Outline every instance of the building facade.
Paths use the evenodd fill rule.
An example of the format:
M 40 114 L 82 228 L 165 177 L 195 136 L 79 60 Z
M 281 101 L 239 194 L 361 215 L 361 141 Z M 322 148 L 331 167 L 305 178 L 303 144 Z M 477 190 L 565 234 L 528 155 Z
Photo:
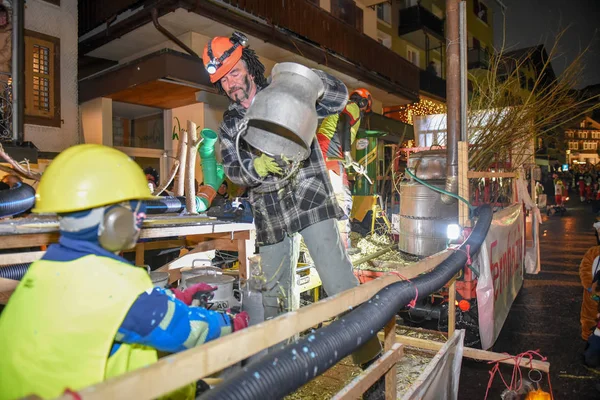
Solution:
M 585 117 L 580 121 L 576 127 L 566 129 L 565 134 L 565 139 L 567 143 L 566 150 L 566 161 L 569 165 L 576 164 L 598 164 L 600 157 L 597 150 L 600 148 L 600 123 L 589 117 Z
M 171 133 L 187 120 L 192 120 L 201 128 L 217 129 L 229 101 L 223 96 L 217 95 L 199 58 L 206 43 L 214 36 L 230 36 L 234 29 L 248 35 L 250 47 L 256 51 L 268 74 L 276 63 L 289 61 L 324 70 L 338 77 L 351 89 L 365 87 L 373 94 L 375 111 L 380 113 L 385 106 L 416 102 L 419 97 L 419 68 L 377 41 L 376 9 L 366 1 L 320 0 L 295 0 L 282 7 L 281 1 L 271 0 L 244 2 L 231 0 L 218 2 L 204 1 L 106 1 L 80 0 L 79 51 L 80 64 L 79 87 L 84 141 L 115 146 L 133 157 L 141 164 L 155 167 L 165 174 L 177 143 Z
M 26 157 L 31 163 L 32 168 L 43 170 L 53 156 L 64 149 L 80 142 L 77 66 L 78 62 L 78 0 L 28 0 L 24 12 L 24 116 L 23 137 L 18 139 L 25 143 L 15 143 L 12 123 L 13 99 L 12 92 L 12 36 L 13 32 L 12 9 L 12 2 L 4 0 L 0 8 L 0 42 L 2 46 L 0 53 L 0 139 L 7 153 L 20 161 Z
M 419 68 L 420 82 L 419 102 L 408 105 L 397 105 L 384 109 L 385 115 L 412 124 L 412 117 L 418 115 L 431 115 L 445 112 L 446 92 L 446 79 L 445 23 L 446 17 L 445 0 L 394 0 L 381 3 L 376 6 L 378 22 L 378 39 L 384 44 Z M 489 3 L 479 0 L 467 0 L 466 5 L 467 35 L 467 66 L 469 70 L 469 80 L 488 72 L 490 56 L 493 52 L 493 12 Z

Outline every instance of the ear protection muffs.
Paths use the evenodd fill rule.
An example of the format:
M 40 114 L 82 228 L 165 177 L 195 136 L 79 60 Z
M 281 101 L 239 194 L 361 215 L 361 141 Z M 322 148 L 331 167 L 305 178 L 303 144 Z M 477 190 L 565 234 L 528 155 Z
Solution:
M 117 252 L 135 247 L 140 231 L 136 224 L 136 211 L 120 205 L 116 205 L 105 210 L 104 218 L 100 227 L 98 237 L 100 245 L 107 250 L 113 252 Z
M 357 94 L 356 94 L 351 97 L 351 98 L 358 106 L 358 107 L 362 109 L 367 107 L 368 105 L 369 100 L 366 98 L 362 97 Z

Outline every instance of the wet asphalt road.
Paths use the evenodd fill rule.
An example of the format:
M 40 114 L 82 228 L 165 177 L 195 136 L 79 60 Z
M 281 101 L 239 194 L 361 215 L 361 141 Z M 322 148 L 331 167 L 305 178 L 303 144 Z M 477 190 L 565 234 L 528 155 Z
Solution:
M 600 399 L 600 392 L 596 391 L 595 384 L 600 382 L 600 375 L 586 369 L 582 363 L 582 354 L 585 344 L 580 335 L 580 324 L 579 320 L 582 291 L 578 273 L 579 264 L 588 247 L 596 245 L 592 224 L 596 221 L 590 205 L 583 205 L 575 198 L 568 203 L 568 213 L 564 216 L 545 216 L 539 231 L 543 234 L 541 241 L 541 272 L 537 275 L 526 275 L 524 284 L 512 307 L 498 339 L 491 350 L 502 353 L 507 352 L 514 355 L 529 350 L 539 350 L 551 364 L 551 381 L 555 399 Z M 491 366 L 486 363 L 464 359 L 460 382 L 459 399 L 484 399 Z M 487 399 L 499 399 L 504 387 L 500 377 L 496 376 Z M 500 369 L 509 383 L 513 367 L 505 366 Z M 546 376 L 542 389 L 549 391 Z

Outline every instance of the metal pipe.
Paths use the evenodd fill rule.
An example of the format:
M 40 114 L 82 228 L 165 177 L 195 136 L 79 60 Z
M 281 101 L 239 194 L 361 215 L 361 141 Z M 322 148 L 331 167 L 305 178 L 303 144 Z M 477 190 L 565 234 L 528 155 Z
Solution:
M 467 75 L 467 24 L 466 11 L 467 5 L 465 1 L 461 1 L 459 5 L 459 35 L 460 57 L 460 140 L 464 142 L 468 142 L 467 123 L 467 84 L 468 80 Z
M 459 30 L 459 2 L 462 0 L 446 0 L 447 32 L 446 40 L 447 50 L 446 64 L 447 66 L 446 83 L 447 89 L 447 137 L 446 141 L 447 151 L 447 165 L 445 190 L 451 193 L 457 193 L 458 189 L 458 140 L 460 132 L 460 65 Z M 452 197 L 442 193 L 441 200 L 446 204 L 451 204 L 457 200 Z
M 200 56 L 165 28 L 158 22 L 158 12 L 156 8 L 153 8 L 151 11 L 152 20 L 155 27 L 160 32 L 166 37 L 172 41 L 183 49 L 191 55 L 200 58 Z
M 24 0 L 12 0 L 12 85 L 13 107 L 12 125 L 13 133 L 13 142 L 24 142 L 24 115 L 25 87 L 24 76 L 25 64 L 24 21 Z

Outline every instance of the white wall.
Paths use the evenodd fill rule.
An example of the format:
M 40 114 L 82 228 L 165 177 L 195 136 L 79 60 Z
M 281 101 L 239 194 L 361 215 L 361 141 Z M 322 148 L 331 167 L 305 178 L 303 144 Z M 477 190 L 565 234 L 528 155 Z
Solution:
M 367 35 L 376 40 L 377 40 L 377 14 L 375 10 L 369 7 L 364 6 L 360 1 L 355 1 L 356 6 L 362 9 L 363 13 L 363 32 Z
M 40 0 L 27 0 L 25 15 L 25 28 L 34 31 L 60 38 L 60 56 L 61 110 L 62 128 L 26 124 L 24 130 L 25 140 L 33 142 L 41 151 L 58 152 L 78 143 L 79 120 L 77 87 L 78 25 L 77 0 L 61 0 L 61 7 Z
M 109 146 L 113 145 L 112 99 L 108 98 L 97 98 L 86 102 L 81 105 L 82 135 L 85 143 L 98 144 L 103 144 Z

